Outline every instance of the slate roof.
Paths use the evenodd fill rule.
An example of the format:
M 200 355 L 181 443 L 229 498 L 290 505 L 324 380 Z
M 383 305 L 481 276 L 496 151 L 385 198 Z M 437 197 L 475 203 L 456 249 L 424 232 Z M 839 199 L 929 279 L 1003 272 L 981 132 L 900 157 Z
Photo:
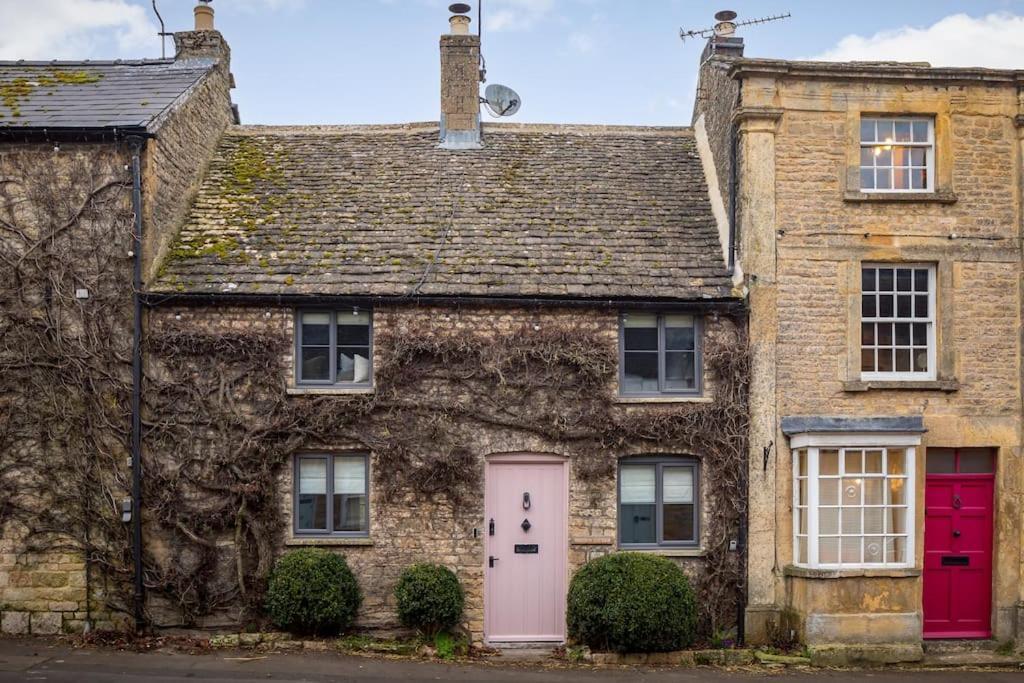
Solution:
M 176 61 L 167 60 L 52 62 L 0 61 L 0 128 L 82 128 L 147 127 L 180 96 L 191 88 L 215 63 L 211 60 Z
M 486 127 L 483 150 L 453 152 L 439 149 L 437 123 L 400 126 L 296 127 L 234 127 L 223 138 L 185 226 L 162 264 L 152 292 L 412 296 L 466 296 L 679 299 L 729 298 L 731 287 L 692 130 L 683 128 L 644 128 L 494 124 Z

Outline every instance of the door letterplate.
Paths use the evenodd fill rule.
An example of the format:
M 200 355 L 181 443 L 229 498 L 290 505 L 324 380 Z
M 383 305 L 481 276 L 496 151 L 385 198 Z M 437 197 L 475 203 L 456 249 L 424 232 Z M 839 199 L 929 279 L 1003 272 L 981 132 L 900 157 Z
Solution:
M 539 544 L 516 544 L 514 547 L 514 552 L 517 554 L 539 554 Z
M 941 559 L 941 566 L 969 566 L 971 557 L 967 556 L 944 555 Z

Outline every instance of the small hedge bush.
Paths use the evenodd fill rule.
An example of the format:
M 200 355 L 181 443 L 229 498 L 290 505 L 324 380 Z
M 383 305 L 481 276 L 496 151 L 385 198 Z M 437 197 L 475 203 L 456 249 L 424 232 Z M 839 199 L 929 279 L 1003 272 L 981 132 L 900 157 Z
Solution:
M 660 652 L 677 650 L 693 644 L 696 628 L 696 610 L 695 597 L 687 577 L 674 563 L 663 557 L 638 553 L 616 553 L 587 562 L 573 577 L 568 595 L 567 620 L 570 637 L 596 650 L 627 652 Z
M 404 569 L 395 590 L 399 618 L 404 625 L 417 629 L 425 635 L 432 637 L 457 625 L 463 612 L 464 598 L 462 589 L 455 574 L 444 566 L 433 564 L 417 564 Z
M 359 586 L 344 557 L 321 549 L 310 548 L 288 552 L 278 560 L 270 577 L 266 600 L 266 609 L 271 620 L 279 628 L 298 634 L 331 635 L 346 629 L 352 624 L 362 600 Z

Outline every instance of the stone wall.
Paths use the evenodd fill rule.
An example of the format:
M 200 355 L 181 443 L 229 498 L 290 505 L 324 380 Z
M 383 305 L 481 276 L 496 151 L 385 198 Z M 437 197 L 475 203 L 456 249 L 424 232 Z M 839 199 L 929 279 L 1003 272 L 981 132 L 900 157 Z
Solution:
M 171 242 L 184 222 L 220 137 L 233 120 L 230 91 L 233 86 L 227 44 L 220 40 L 212 42 L 215 48 L 207 57 L 221 60 L 208 73 L 155 122 L 155 137 L 148 140 L 143 159 L 144 215 L 144 281 L 150 281 L 156 274 L 156 270 Z M 189 32 L 176 35 L 176 40 L 195 34 Z
M 125 443 L 118 441 L 129 430 L 126 417 L 114 434 L 75 432 L 84 425 L 118 424 L 127 398 L 127 366 L 107 357 L 110 351 L 122 360 L 130 358 L 130 287 L 131 184 L 126 145 L 108 143 L 64 143 L 57 151 L 52 143 L 0 145 L 0 176 L 7 181 L 0 196 L 0 220 L 14 228 L 0 236 L 0 252 L 13 257 L 0 264 L 0 335 L 4 340 L 0 354 L 0 632 L 14 634 L 50 634 L 94 628 L 113 628 L 122 622 L 105 603 L 107 587 L 96 564 L 87 564 L 82 550 L 92 532 L 99 557 L 104 528 L 122 531 L 116 502 L 129 494 L 118 483 L 127 472 Z M 88 478 L 76 464 L 87 457 L 100 466 L 118 464 L 93 480 L 94 488 L 76 489 Z M 35 241 L 66 221 L 68 226 L 40 244 Z M 90 438 L 102 439 L 108 452 L 98 453 L 91 446 Z M 88 299 L 76 299 L 76 288 L 88 291 Z M 78 219 L 68 219 L 85 207 Z M 58 415 L 67 421 L 53 425 Z
M 762 74 L 755 69 L 743 80 L 743 115 L 747 128 L 742 145 L 744 154 L 760 154 L 771 162 L 743 165 L 740 186 L 744 271 L 759 277 L 748 282 L 766 303 L 751 302 L 751 337 L 754 348 L 764 327 L 765 351 L 775 362 L 754 366 L 752 407 L 759 394 L 770 397 L 777 415 L 923 416 L 927 432 L 918 451 L 916 571 L 866 578 L 805 576 L 786 568 L 793 563 L 791 457 L 786 438 L 778 429 L 752 436 L 752 450 L 772 439 L 776 446 L 771 473 L 751 475 L 751 526 L 770 543 L 751 544 L 751 606 L 748 619 L 753 637 L 765 637 L 763 612 L 789 605 L 806 617 L 817 638 L 863 643 L 868 623 L 887 640 L 919 643 L 923 538 L 924 451 L 930 446 L 998 448 L 993 623 L 994 636 L 1001 640 L 1017 636 L 1021 570 L 1021 355 L 1020 158 L 1017 89 L 979 80 L 951 84 L 866 76 L 810 79 Z M 937 269 L 938 381 L 909 388 L 860 382 L 859 335 L 860 267 L 871 262 L 930 263 Z M 936 194 L 910 201 L 868 200 L 856 190 L 860 114 L 926 114 L 936 118 Z M 750 202 L 774 205 L 774 214 L 758 216 Z
M 442 496 L 432 500 L 406 495 L 381 504 L 380 482 L 388 473 L 378 471 L 371 452 L 370 533 L 367 539 L 301 539 L 292 536 L 292 472 L 285 466 L 278 473 L 280 511 L 287 530 L 279 551 L 298 546 L 323 546 L 343 554 L 355 572 L 366 596 L 356 626 L 374 631 L 393 631 L 398 628 L 393 592 L 400 572 L 410 564 L 427 561 L 444 564 L 455 571 L 467 593 L 464 627 L 478 640 L 483 637 L 484 551 L 483 538 L 486 531 L 482 490 L 474 491 L 460 507 L 454 507 Z M 616 549 L 616 488 L 614 478 L 593 482 L 578 477 L 573 466 L 577 455 L 571 446 L 520 431 L 494 426 L 477 430 L 473 446 L 480 475 L 487 455 L 525 452 L 564 455 L 570 458 L 569 571 L 573 571 L 588 560 Z M 614 347 L 618 342 L 618 312 L 592 309 L 456 308 L 378 306 L 374 312 L 374 337 L 405 328 L 416 320 L 427 319 L 444 330 L 462 330 L 474 334 L 500 334 L 529 326 L 577 325 L 594 332 Z M 292 309 L 270 307 L 232 308 L 166 307 L 151 312 L 150 329 L 153 336 L 179 330 L 200 331 L 213 334 L 242 331 L 278 336 L 287 342 L 284 384 L 293 385 L 292 340 L 294 320 Z M 707 317 L 706 339 L 711 348 L 734 337 L 738 329 L 732 319 Z M 693 576 L 699 576 L 703 562 L 700 549 L 666 552 Z M 624 448 L 617 456 L 645 453 L 680 452 L 669 444 Z M 312 450 L 329 452 L 360 449 L 357 443 L 340 442 L 308 445 Z M 648 411 L 651 415 L 672 405 L 622 403 L 622 411 Z M 703 535 L 708 532 L 708 487 L 702 486 Z M 692 400 L 704 402 L 714 399 L 714 378 L 706 377 L 706 397 Z M 156 539 L 166 552 L 174 552 L 174 547 Z M 147 531 L 150 539 L 162 535 L 157 529 Z M 149 453 L 147 457 L 173 457 L 173 454 Z M 380 349 L 375 347 L 375 362 L 380 362 Z M 702 472 L 705 480 L 715 472 Z M 217 539 L 228 546 L 231 539 Z

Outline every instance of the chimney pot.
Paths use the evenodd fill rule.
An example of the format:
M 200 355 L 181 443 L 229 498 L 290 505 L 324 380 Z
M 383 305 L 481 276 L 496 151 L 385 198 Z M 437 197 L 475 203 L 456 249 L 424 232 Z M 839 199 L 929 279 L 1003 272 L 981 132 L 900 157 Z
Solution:
M 200 2 L 194 9 L 195 31 L 211 31 L 215 30 L 214 25 L 214 10 L 207 2 Z
M 454 35 L 468 35 L 471 21 L 469 17 L 462 15 L 455 15 L 450 18 L 451 33 Z

